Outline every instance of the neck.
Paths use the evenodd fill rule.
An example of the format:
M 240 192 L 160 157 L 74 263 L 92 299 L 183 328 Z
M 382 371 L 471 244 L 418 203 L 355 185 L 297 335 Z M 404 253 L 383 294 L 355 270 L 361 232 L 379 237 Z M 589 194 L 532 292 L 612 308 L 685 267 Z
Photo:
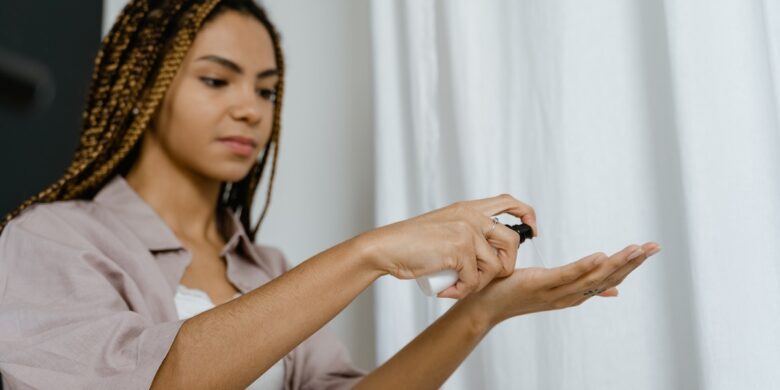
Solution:
M 216 208 L 221 182 L 195 174 L 175 163 L 161 148 L 148 145 L 150 137 L 144 137 L 141 153 L 126 177 L 128 183 L 158 214 L 181 241 L 205 241 L 218 244 L 223 241 L 217 229 L 217 217 Z

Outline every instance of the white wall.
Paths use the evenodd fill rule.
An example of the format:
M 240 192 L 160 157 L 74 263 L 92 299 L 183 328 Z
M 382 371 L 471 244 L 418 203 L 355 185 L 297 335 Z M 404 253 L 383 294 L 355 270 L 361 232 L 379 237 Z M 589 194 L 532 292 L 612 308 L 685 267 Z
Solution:
M 263 2 L 281 33 L 288 66 L 279 161 L 271 208 L 258 237 L 258 242 L 276 246 L 283 250 L 291 263 L 295 265 L 317 253 L 373 227 L 373 152 L 370 27 L 369 22 L 369 0 L 271 0 Z M 331 323 L 331 327 L 349 349 L 356 365 L 365 369 L 375 368 L 373 309 L 373 293 L 368 289 Z M 127 1 L 123 0 L 104 0 L 105 32 Z M 265 186 L 258 191 L 257 205 L 261 207 L 265 192 Z
M 272 0 L 263 2 L 282 35 L 288 70 L 284 105 L 279 166 L 270 211 L 258 237 L 260 243 L 276 245 L 284 251 L 291 262 L 297 263 L 325 249 L 373 227 L 373 130 L 369 0 Z M 351 352 L 353 360 L 359 367 L 369 369 L 375 367 L 373 308 L 373 295 L 369 289 L 332 322 L 332 327 Z M 258 190 L 258 203 L 265 194 Z

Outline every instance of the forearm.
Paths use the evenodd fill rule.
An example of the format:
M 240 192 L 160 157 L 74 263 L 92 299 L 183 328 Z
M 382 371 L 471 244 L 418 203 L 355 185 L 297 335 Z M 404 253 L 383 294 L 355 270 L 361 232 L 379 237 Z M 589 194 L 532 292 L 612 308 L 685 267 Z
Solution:
M 333 318 L 382 273 L 371 267 L 366 257 L 367 250 L 358 239 L 353 239 L 317 255 L 281 276 L 241 297 L 191 318 L 184 322 L 154 379 L 151 388 L 218 388 L 222 389 L 245 388 L 268 368 Z
M 458 303 L 388 361 L 365 377 L 356 388 L 361 389 L 435 389 L 440 387 L 475 347 L 492 326 L 487 316 L 483 315 L 476 301 L 468 298 Z

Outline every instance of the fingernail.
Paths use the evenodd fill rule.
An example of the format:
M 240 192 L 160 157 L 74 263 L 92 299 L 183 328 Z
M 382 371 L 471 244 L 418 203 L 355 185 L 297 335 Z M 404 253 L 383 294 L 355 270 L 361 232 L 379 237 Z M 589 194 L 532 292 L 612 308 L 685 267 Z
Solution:
M 640 248 L 630 254 L 627 260 L 632 260 L 642 255 L 643 254 L 643 250 Z
M 659 247 L 657 247 L 648 252 L 647 257 L 650 257 L 654 255 L 659 252 L 660 252 L 661 248 Z

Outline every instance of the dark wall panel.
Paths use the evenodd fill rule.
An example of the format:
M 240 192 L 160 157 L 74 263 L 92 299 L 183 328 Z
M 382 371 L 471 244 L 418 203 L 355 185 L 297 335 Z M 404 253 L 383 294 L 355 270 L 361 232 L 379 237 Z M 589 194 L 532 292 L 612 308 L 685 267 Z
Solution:
M 100 43 L 102 19 L 102 0 L 63 1 L 59 0 L 1 0 L 0 5 L 0 49 L 18 54 L 47 66 L 53 78 L 55 93 L 53 100 L 43 109 L 27 113 L 18 112 L 5 107 L 0 107 L 0 212 L 3 216 L 17 205 L 59 178 L 69 163 L 77 143 L 81 124 L 81 114 L 84 104 L 94 58 Z

